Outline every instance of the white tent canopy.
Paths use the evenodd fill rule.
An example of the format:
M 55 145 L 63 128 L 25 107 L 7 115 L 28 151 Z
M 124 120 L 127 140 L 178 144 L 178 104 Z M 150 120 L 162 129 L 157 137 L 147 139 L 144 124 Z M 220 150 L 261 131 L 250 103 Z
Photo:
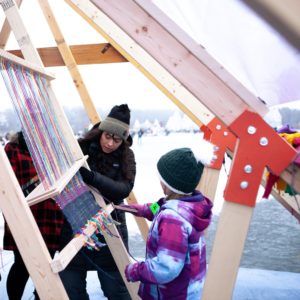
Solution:
M 237 0 L 222 1 L 218 0 L 153 0 L 153 2 L 198 43 L 205 47 L 210 54 L 218 61 L 255 95 L 271 106 L 300 100 L 300 53 L 290 45 L 269 25 L 244 4 Z

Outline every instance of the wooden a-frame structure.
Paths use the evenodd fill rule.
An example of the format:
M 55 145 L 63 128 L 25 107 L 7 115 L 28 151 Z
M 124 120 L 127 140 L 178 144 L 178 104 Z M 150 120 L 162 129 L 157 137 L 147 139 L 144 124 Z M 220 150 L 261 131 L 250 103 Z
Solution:
M 148 0 L 126 0 L 116 3 L 99 0 L 90 1 L 76 0 L 64 0 L 110 43 L 105 45 L 79 45 L 71 47 L 66 44 L 47 0 L 38 0 L 45 15 L 57 43 L 57 48 L 36 49 L 29 43 L 20 46 L 21 52 L 17 50 L 11 52 L 17 55 L 23 55 L 26 60 L 40 66 L 42 60 L 45 65 L 66 65 L 82 99 L 90 119 L 95 124 L 99 119 L 76 65 L 83 63 L 99 63 L 104 56 L 99 57 L 99 52 L 92 49 L 101 49 L 103 54 L 109 53 L 114 61 L 130 61 L 173 101 L 176 105 L 204 130 L 206 136 L 219 147 L 218 159 L 213 169 L 206 169 L 200 184 L 205 194 L 214 199 L 221 161 L 226 150 L 234 154 L 233 165 L 225 192 L 225 203 L 220 218 L 203 293 L 202 299 L 230 299 L 232 294 L 242 252 L 263 170 L 267 166 L 275 173 L 279 175 L 298 192 L 300 191 L 300 173 L 289 166 L 296 152 L 280 138 L 263 120 L 261 116 L 266 112 L 266 107 L 213 59 L 209 55 L 204 49 L 197 45 Z M 65 295 L 57 274 L 51 272 L 49 257 L 39 236 L 38 231 L 19 190 L 17 205 L 29 215 L 27 227 L 37 234 L 22 238 L 17 233 L 21 228 L 16 228 L 16 241 L 20 240 L 20 253 L 29 239 L 34 236 L 40 246 L 39 258 L 46 280 L 41 279 L 32 256 L 24 250 L 24 260 L 28 262 L 28 269 L 42 298 L 50 299 L 59 295 L 62 300 Z M 12 11 L 7 9 L 6 14 L 18 41 L 26 36 L 15 6 Z M 13 175 L 9 169 L 8 162 L 2 157 L 3 166 L 0 170 L 7 170 L 12 181 L 0 188 L 11 198 L 15 195 Z M 274 196 L 288 209 L 294 211 L 295 216 L 299 218 L 300 212 L 292 201 L 274 191 Z M 74 145 L 74 138 L 57 102 L 58 113 L 62 118 L 68 141 Z M 0 34 L 0 44 L 4 47 L 9 29 L 5 23 Z M 57 285 L 57 294 L 53 295 L 46 288 L 46 282 Z M 249 149 L 256 154 L 263 152 L 255 161 L 248 156 Z M 142 235 L 146 235 L 147 225 L 138 220 Z M 9 216 L 15 209 L 5 206 L 4 214 Z M 85 161 L 76 149 L 80 165 Z M 135 196 L 131 194 L 127 201 L 136 202 Z M 276 157 L 284 155 L 287 159 L 279 162 Z M 64 258 L 69 259 L 69 252 L 65 251 Z M 66 262 L 62 259 L 59 264 L 65 266 Z M 111 245 L 110 249 L 114 249 L 116 245 Z M 132 288 L 132 296 L 136 290 Z
M 96 228 L 90 225 L 86 229 L 84 233 L 76 237 L 52 260 L 29 208 L 29 205 L 34 204 L 57 195 L 61 192 L 70 180 L 84 163 L 86 159 L 83 155 L 61 107 L 57 100 L 49 84 L 48 91 L 59 123 L 63 129 L 63 135 L 67 144 L 71 145 L 71 150 L 76 162 L 49 190 L 43 189 L 42 185 L 38 186 L 34 191 L 25 198 L 14 175 L 3 149 L 1 149 L 1 185 L 0 183 L 2 194 L 1 209 L 10 228 L 17 244 L 24 261 L 41 299 L 68 299 L 67 295 L 59 277 L 58 272 L 62 271 L 81 248 L 86 241 L 87 237 L 92 235 Z M 22 53 L 26 60 L 20 59 L 2 50 L 0 54 L 2 58 L 9 60 L 51 78 L 44 70 L 39 56 L 30 39 L 16 5 L 13 1 L 1 1 L 0 3 L 3 7 L 8 20 L 21 49 Z M 113 238 L 104 232 L 105 240 L 110 249 L 119 269 L 124 270 L 126 265 L 131 262 L 125 247 L 121 239 L 115 236 L 119 236 L 116 228 L 113 224 L 109 229 L 114 236 Z M 137 283 L 130 284 L 126 282 L 123 271 L 122 275 L 132 299 L 137 299 Z M 91 190 L 100 206 L 110 213 L 113 208 L 110 206 L 106 206 L 104 201 L 100 194 L 93 190 Z M 28 246 L 34 244 L 34 249 Z

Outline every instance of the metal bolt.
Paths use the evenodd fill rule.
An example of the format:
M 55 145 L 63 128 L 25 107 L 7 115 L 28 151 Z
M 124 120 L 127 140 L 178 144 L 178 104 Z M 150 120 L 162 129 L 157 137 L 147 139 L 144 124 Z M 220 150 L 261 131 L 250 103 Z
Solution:
M 255 134 L 257 129 L 253 126 L 249 126 L 247 130 L 250 135 L 251 133 L 251 135 Z
M 224 136 L 228 136 L 228 132 L 226 131 L 224 131 Z
M 252 166 L 248 164 L 249 165 L 245 165 L 244 169 L 245 173 L 249 174 L 252 173 Z
M 249 185 L 247 181 L 242 181 L 240 184 L 241 189 L 246 189 L 248 186 Z
M 268 139 L 266 137 L 262 137 L 260 140 L 260 145 L 263 146 L 267 146 L 268 144 Z
M 216 129 L 219 130 L 221 129 L 221 125 L 216 125 Z

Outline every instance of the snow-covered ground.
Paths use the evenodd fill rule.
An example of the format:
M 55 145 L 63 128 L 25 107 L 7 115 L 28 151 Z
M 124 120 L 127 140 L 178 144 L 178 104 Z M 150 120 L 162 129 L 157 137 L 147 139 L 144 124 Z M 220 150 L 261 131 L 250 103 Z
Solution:
M 134 193 L 140 202 L 150 202 L 155 201 L 162 196 L 161 190 L 156 170 L 156 163 L 161 155 L 170 150 L 179 147 L 188 147 L 197 148 L 197 141 L 201 138 L 201 134 L 189 134 L 180 133 L 167 136 L 143 136 L 140 142 L 135 136 L 133 148 L 136 156 L 137 166 L 137 177 L 134 189 Z M 263 270 L 260 269 L 240 268 L 237 279 L 233 296 L 234 300 L 300 300 L 300 274 L 293 271 L 292 273 L 287 265 L 283 271 Z M 2 277 L 0 284 L 0 300 L 7 300 L 5 285 L 6 281 L 6 277 L 13 259 L 10 251 L 3 251 L 0 261 L 0 270 Z M 104 299 L 100 289 L 97 277 L 95 272 L 89 272 L 88 277 L 88 288 L 91 300 L 98 299 Z M 222 169 L 219 182 L 215 202 L 214 212 L 217 217 L 222 207 L 223 199 L 222 195 L 224 186 L 226 182 L 226 170 Z M 132 217 L 128 214 L 128 225 L 131 237 L 136 237 L 138 234 L 138 229 Z M 33 287 L 29 280 L 22 300 L 33 299 L 32 291 Z M 131 244 L 131 251 L 135 253 L 135 249 L 141 246 L 134 238 Z M 2 243 L 3 227 L 3 220 L 0 218 L 0 248 Z M 295 230 L 299 231 L 298 225 L 293 218 L 287 218 L 288 222 L 292 222 Z M 295 246 L 285 242 L 280 249 L 288 248 Z M 285 210 L 279 206 L 277 209 L 284 214 Z M 299 261 L 299 254 L 295 261 Z M 227 173 L 230 168 L 227 166 Z M 272 224 L 273 228 L 277 224 Z

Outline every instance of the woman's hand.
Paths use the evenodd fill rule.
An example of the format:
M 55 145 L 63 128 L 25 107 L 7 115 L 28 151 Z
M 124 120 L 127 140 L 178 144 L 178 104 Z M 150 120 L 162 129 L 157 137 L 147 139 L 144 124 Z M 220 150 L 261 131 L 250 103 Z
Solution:
M 84 182 L 87 184 L 92 185 L 92 184 L 94 177 L 94 172 L 87 169 L 88 168 L 83 167 L 82 166 L 79 170 L 80 173 Z

